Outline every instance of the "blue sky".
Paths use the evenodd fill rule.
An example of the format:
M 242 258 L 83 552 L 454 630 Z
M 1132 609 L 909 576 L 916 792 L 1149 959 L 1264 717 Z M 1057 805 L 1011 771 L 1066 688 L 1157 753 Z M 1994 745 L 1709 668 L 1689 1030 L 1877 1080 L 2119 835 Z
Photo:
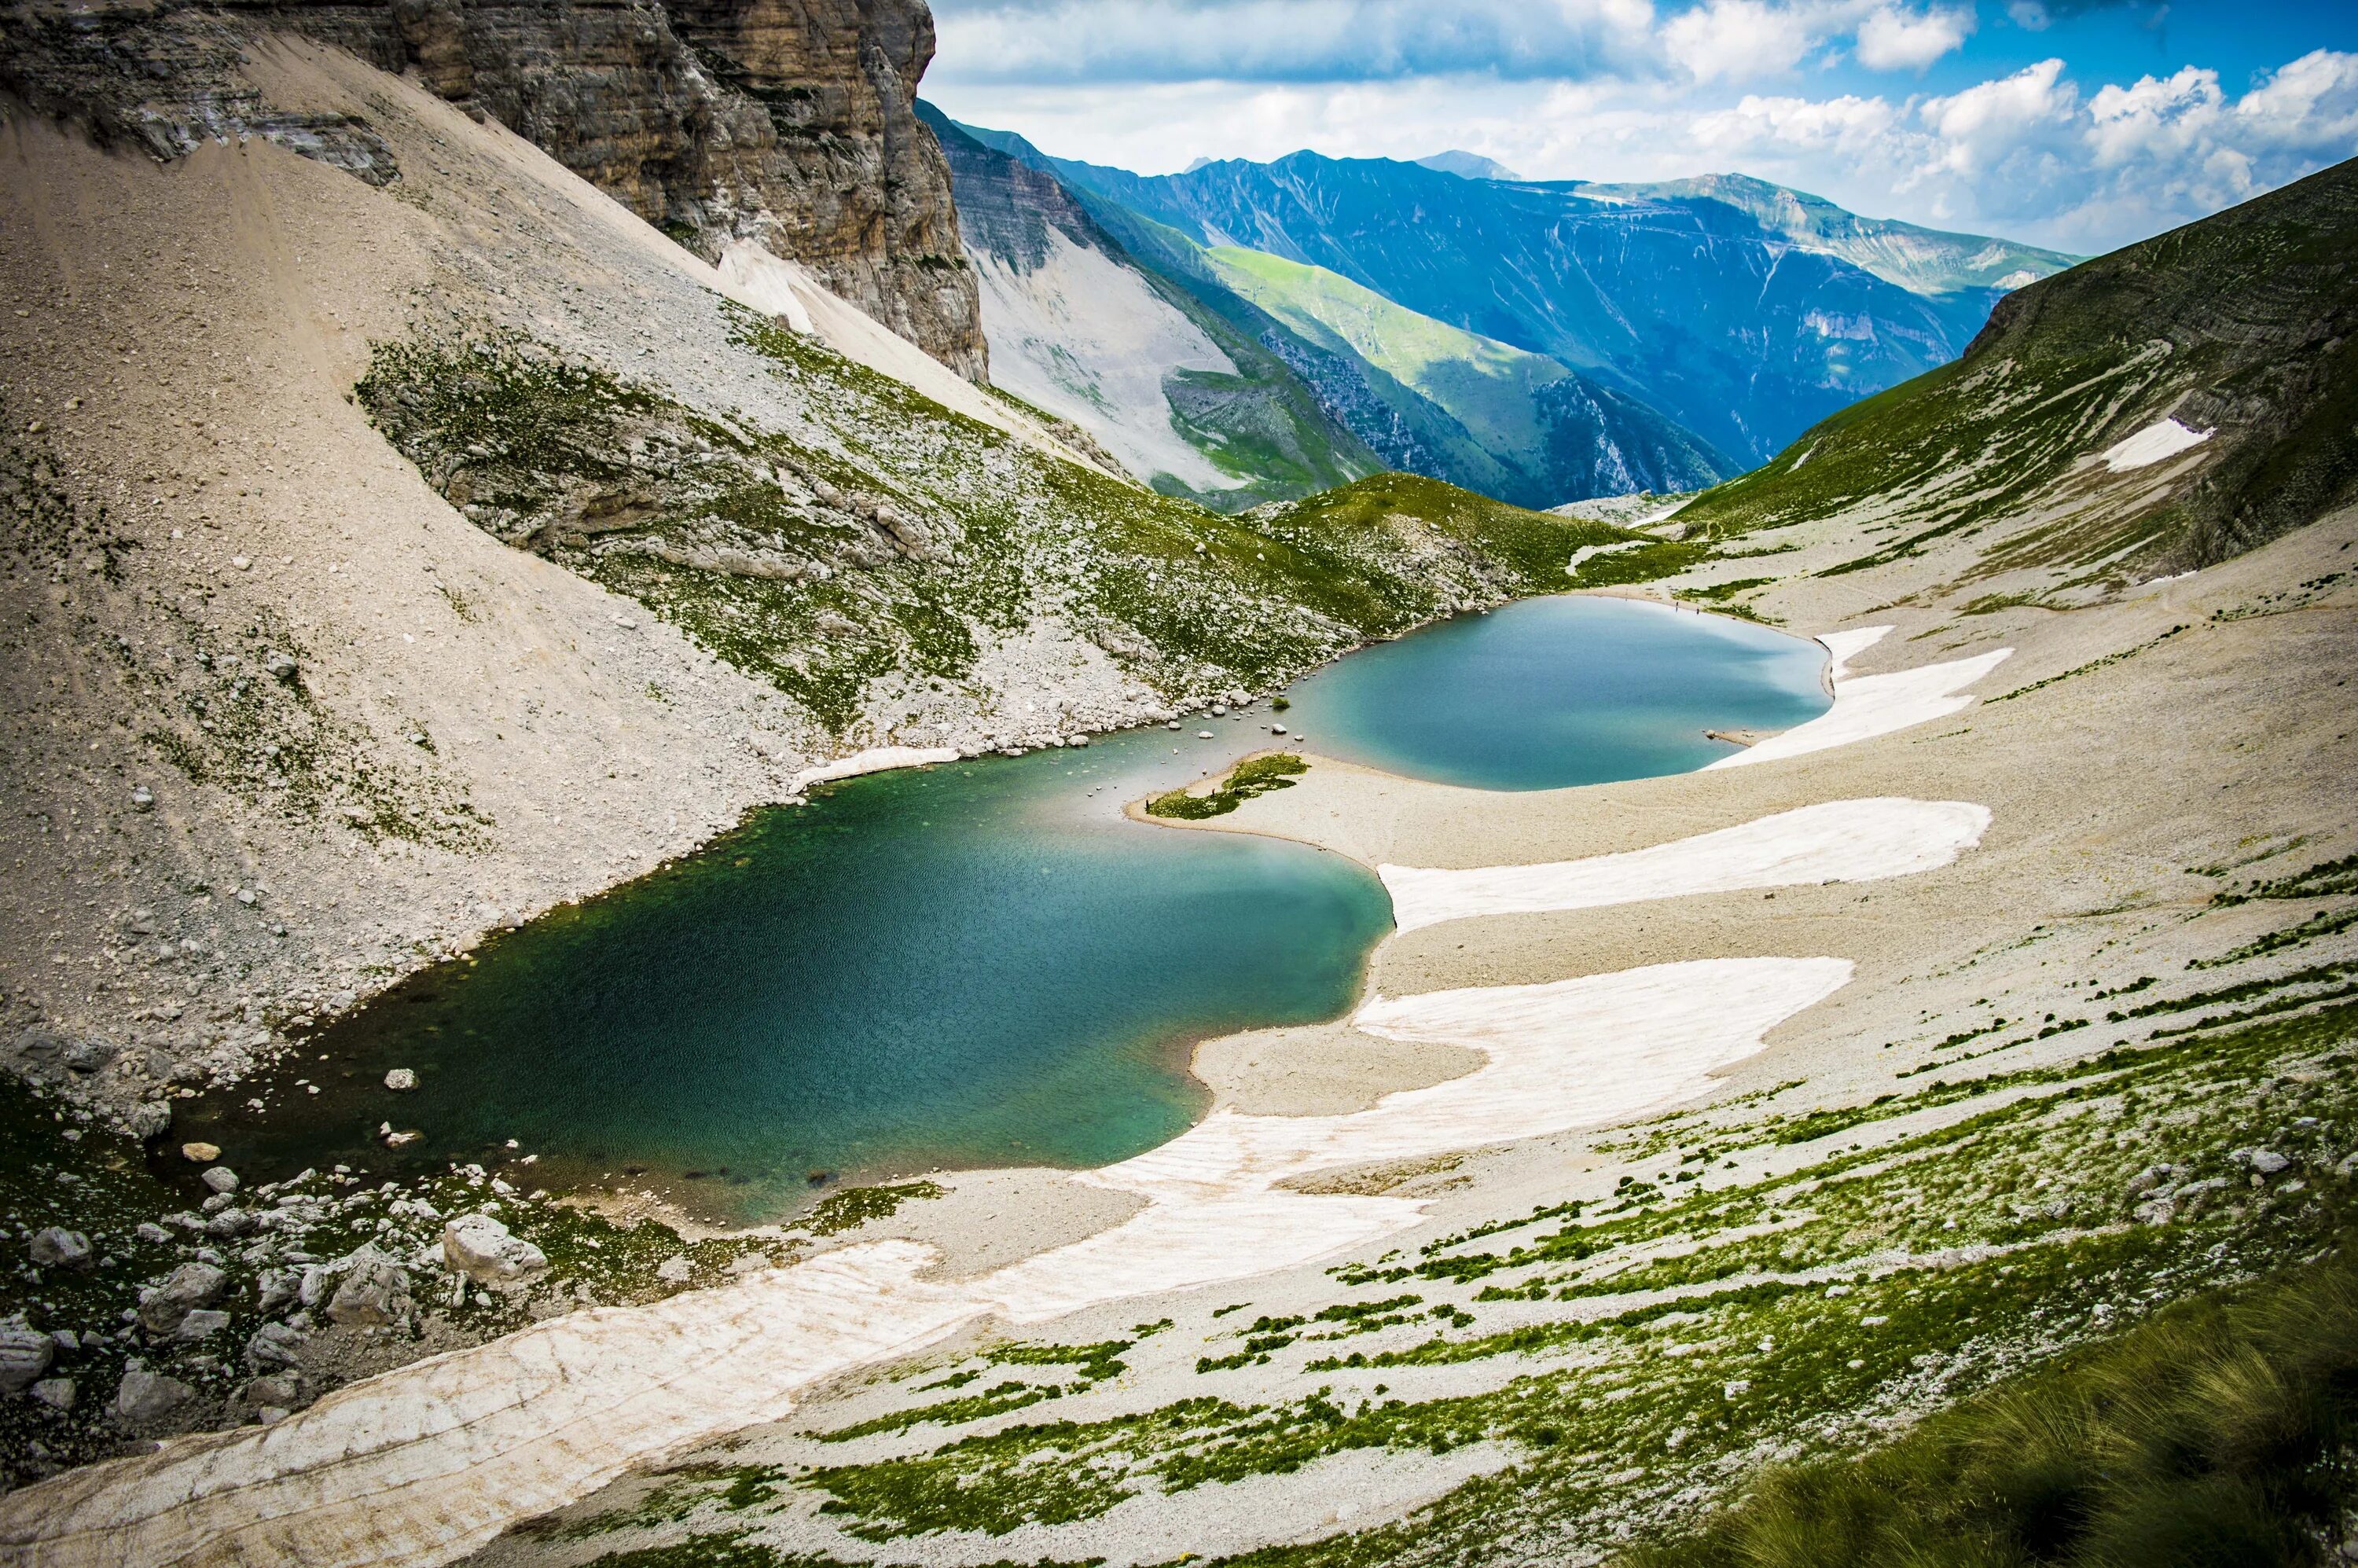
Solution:
M 2096 253 L 2205 214 L 2358 152 L 2358 2 L 2182 0 L 2171 5 L 2061 0 L 934 0 L 941 44 L 924 92 L 957 118 L 1022 132 L 1050 152 L 1154 173 L 1182 168 L 1200 157 L 1271 158 L 1304 146 L 1336 157 L 1412 157 L 1462 146 L 1535 178 L 1652 179 L 1707 172 L 1745 172 L 1810 189 L 1863 212 Z

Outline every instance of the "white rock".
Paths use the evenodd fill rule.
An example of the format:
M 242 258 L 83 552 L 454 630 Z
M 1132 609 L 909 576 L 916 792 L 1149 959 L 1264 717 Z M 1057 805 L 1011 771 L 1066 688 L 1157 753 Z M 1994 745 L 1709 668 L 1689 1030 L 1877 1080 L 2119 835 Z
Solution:
M 41 1378 L 49 1369 L 56 1355 L 56 1343 L 48 1334 L 35 1331 L 19 1321 L 0 1325 L 0 1390 L 11 1394 L 20 1392 Z
M 50 1226 L 36 1232 L 28 1246 L 29 1258 L 36 1266 L 80 1271 L 91 1268 L 94 1261 L 92 1247 L 87 1235 Z
M 403 1092 L 416 1089 L 418 1080 L 414 1070 L 406 1067 L 396 1067 L 387 1072 L 384 1080 L 384 1087 L 391 1091 Z
M 194 1390 L 186 1383 L 135 1367 L 125 1371 L 119 1385 L 114 1404 L 115 1414 L 127 1422 L 142 1423 L 162 1418 L 193 1397 Z
M 391 1324 L 404 1315 L 408 1285 L 407 1273 L 393 1260 L 371 1247 L 365 1247 L 347 1260 L 349 1270 L 329 1302 L 325 1312 L 333 1322 L 349 1326 L 376 1326 Z
M 184 1319 L 194 1311 L 211 1307 L 220 1301 L 226 1289 L 229 1278 L 222 1271 L 206 1262 L 191 1262 L 181 1265 L 156 1289 L 143 1293 L 138 1320 L 152 1335 L 164 1336 L 178 1332 Z
M 226 1327 L 230 1320 L 229 1314 L 221 1310 L 209 1308 L 190 1311 L 183 1317 L 173 1336 L 176 1341 L 186 1343 L 200 1342 Z
M 217 1165 L 203 1171 L 200 1179 L 212 1194 L 222 1195 L 233 1194 L 239 1189 L 240 1181 L 233 1170 L 226 1166 Z
M 443 1253 L 449 1266 L 481 1284 L 494 1285 L 511 1283 L 544 1271 L 547 1266 L 546 1257 L 535 1245 L 512 1235 L 504 1224 L 490 1215 L 479 1212 L 456 1217 L 444 1227 Z

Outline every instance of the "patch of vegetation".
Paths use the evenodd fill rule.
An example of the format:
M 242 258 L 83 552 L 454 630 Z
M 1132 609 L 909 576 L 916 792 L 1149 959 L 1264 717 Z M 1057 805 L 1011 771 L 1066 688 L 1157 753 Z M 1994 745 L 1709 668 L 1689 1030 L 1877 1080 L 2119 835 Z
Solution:
M 1276 752 L 1247 759 L 1238 763 L 1217 787 L 1200 795 L 1183 787 L 1151 797 L 1144 808 L 1149 815 L 1170 819 L 1202 819 L 1234 812 L 1243 802 L 1271 791 L 1292 787 L 1295 779 L 1307 771 L 1307 764 L 1299 755 Z
M 2043 519 L 1993 541 L 1970 576 L 2057 565 L 2121 583 L 2163 561 L 2195 567 L 2233 555 L 2322 514 L 2358 492 L 2358 460 L 2345 436 L 2358 411 L 2358 361 L 2348 329 L 2358 321 L 2357 178 L 2343 168 L 2034 284 L 2006 297 L 1961 360 L 1848 407 L 1806 432 L 1770 463 L 1703 494 L 1680 517 L 1715 541 L 1854 510 L 1893 542 L 1829 569 L 1828 576 L 1892 563 L 2006 517 Z M 2190 481 L 2132 501 L 2106 470 L 2084 460 L 2172 411 L 2215 431 Z
M 1777 581 L 1775 578 L 1762 577 L 1736 579 L 1682 590 L 1680 596 L 1684 599 L 1717 603 L 1729 600 L 1736 595 Z
M 943 1197 L 946 1190 L 933 1181 L 921 1181 L 856 1187 L 822 1198 L 801 1220 L 798 1227 L 816 1236 L 827 1237 L 855 1229 L 869 1223 L 892 1217 L 905 1203 Z
M 2358 925 L 2358 905 L 2339 911 L 2320 910 L 2309 919 L 2295 925 L 2266 934 L 2220 955 L 2190 961 L 2190 968 L 2210 968 L 2228 965 L 2301 946 L 2318 939 L 2338 934 Z
M 2259 881 L 2239 891 L 2221 893 L 2214 898 L 2214 903 L 2225 905 L 2258 899 L 2288 900 L 2358 894 L 2358 853 L 2316 864 L 2291 875 Z
M 1831 1460 L 1770 1472 L 1693 1536 L 1641 1549 L 1624 1559 L 1630 1568 L 1825 1568 L 1883 1563 L 2306 1563 L 2321 1561 L 2316 1542 L 2337 1536 L 2358 1488 L 2349 1453 L 2358 1434 L 2358 1267 L 2342 1250 L 2317 1263 L 2285 1271 L 2252 1288 L 2187 1302 L 2111 1343 L 1933 1417 L 1893 1445 L 1854 1461 Z
M 1579 589 L 1632 585 L 1674 576 L 1702 563 L 1710 557 L 1710 546 L 1700 542 L 1656 540 L 1631 548 L 1616 550 L 1589 557 L 1570 577 L 1571 585 Z
M 825 730 L 848 736 L 866 723 L 871 689 L 894 675 L 952 683 L 969 676 L 984 647 L 1021 633 L 1050 611 L 1150 685 L 1180 701 L 1236 688 L 1268 689 L 1349 648 L 1463 607 L 1560 587 L 1563 564 L 1581 546 L 1624 537 L 1619 530 L 1508 506 L 1433 481 L 1385 474 L 1296 503 L 1228 518 L 1038 451 L 759 316 L 728 306 L 728 328 L 739 349 L 760 357 L 808 421 L 790 430 L 764 428 L 741 411 L 715 414 L 513 334 L 486 331 L 459 341 L 379 343 L 354 395 L 380 429 L 477 525 L 641 601 L 717 654 L 781 689 Z
M 1877 1145 L 1832 1149 L 1799 1169 L 1732 1187 L 1632 1181 L 1603 1209 L 1556 1206 L 1440 1242 L 1418 1260 L 1441 1282 L 1486 1281 L 1473 1303 L 1442 1302 L 1448 1332 L 1308 1363 L 1316 1389 L 1263 1407 L 1200 1399 L 1098 1422 L 1021 1427 L 810 1479 L 871 1538 L 1096 1516 L 1144 1486 L 1171 1489 L 1292 1470 L 1348 1448 L 1448 1450 L 1483 1441 L 1514 1445 L 1512 1467 L 1467 1483 L 1412 1521 L 1255 1554 L 1255 1563 L 1369 1564 L 1399 1561 L 1533 1561 L 1562 1555 L 1567 1524 L 1587 1532 L 1683 1518 L 1749 1454 L 1844 1451 L 1896 1417 L 1950 1401 L 2132 1325 L 2162 1303 L 2253 1268 L 2308 1256 L 2340 1234 L 2353 1207 L 2333 1163 L 2358 1141 L 2358 1105 L 2346 1089 L 2358 1061 L 2358 1005 L 2325 1001 L 2307 1011 L 1986 1079 L 1969 1093 L 2017 1090 L 1989 1108 Z M 1494 1370 L 1476 1392 L 1417 1400 L 1384 1397 L 1386 1368 L 1436 1365 Z M 1240 1333 L 1239 1349 L 1271 1357 L 1314 1334 L 1317 1319 L 1301 1314 L 1259 1319 Z M 1773 1141 L 1788 1119 L 1770 1116 L 1713 1129 L 1706 1150 Z M 1549 1320 L 1491 1325 L 1484 1303 L 1563 1302 Z M 2287 1162 L 2257 1187 L 2239 1150 L 2276 1149 Z M 1411 1304 L 1398 1296 L 1339 1309 L 1370 1325 Z M 1470 1243 L 1528 1227 L 1540 1233 L 1501 1252 L 1465 1254 Z M 1877 1117 L 1932 1106 L 1950 1086 L 1876 1106 Z M 1393 1274 L 1382 1260 L 1347 1271 L 1358 1281 Z
M 898 1411 L 823 1434 L 821 1441 L 835 1443 L 882 1433 L 901 1431 L 916 1424 L 963 1425 L 1054 1399 L 1086 1391 L 1096 1384 L 1120 1376 L 1128 1368 L 1120 1357 L 1135 1341 L 1119 1340 L 1079 1345 L 1017 1344 L 993 1346 L 978 1353 L 985 1366 L 1070 1367 L 1078 1374 L 1073 1384 L 1035 1384 L 1015 1379 L 1005 1380 L 980 1393 Z M 981 1376 L 969 1368 L 923 1387 L 961 1387 Z M 1140 1326 L 1141 1337 L 1168 1326 L 1168 1322 Z

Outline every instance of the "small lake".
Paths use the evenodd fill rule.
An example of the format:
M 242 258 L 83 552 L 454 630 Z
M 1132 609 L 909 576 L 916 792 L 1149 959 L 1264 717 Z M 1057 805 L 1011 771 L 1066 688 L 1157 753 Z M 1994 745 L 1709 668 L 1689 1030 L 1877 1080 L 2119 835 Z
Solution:
M 1462 618 L 1354 654 L 1296 684 L 1290 707 L 1111 736 L 1087 746 L 873 775 L 826 787 L 807 806 L 768 809 L 693 857 L 583 904 L 557 911 L 409 980 L 322 1032 L 265 1077 L 182 1104 L 169 1143 L 203 1138 L 252 1181 L 341 1162 L 377 1173 L 539 1156 L 529 1180 L 555 1188 L 629 1176 L 714 1219 L 744 1221 L 796 1207 L 823 1183 L 959 1167 L 1107 1164 L 1169 1141 L 1202 1113 L 1206 1095 L 1185 1068 L 1193 1043 L 1221 1032 L 1331 1019 L 1348 1008 L 1390 913 L 1379 883 L 1354 861 L 1293 843 L 1136 824 L 1122 806 L 1273 744 L 1266 726 L 1285 722 L 1311 751 L 1444 782 L 1499 790 L 1553 787 L 1687 771 L 1727 752 L 1704 729 L 1783 729 L 1824 710 L 1822 648 L 1743 622 L 1602 598 L 1567 596 Z M 417 1072 L 419 1087 L 396 1096 L 381 1080 L 396 1065 Z M 396 1151 L 373 1137 L 384 1122 L 424 1136 Z

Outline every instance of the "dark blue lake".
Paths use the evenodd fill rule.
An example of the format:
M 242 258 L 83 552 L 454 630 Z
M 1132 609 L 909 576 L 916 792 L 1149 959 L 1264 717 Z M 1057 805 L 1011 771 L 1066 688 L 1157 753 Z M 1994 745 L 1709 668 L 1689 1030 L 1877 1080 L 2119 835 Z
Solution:
M 687 860 L 483 944 L 474 957 L 422 973 L 319 1034 L 264 1082 L 186 1103 L 171 1141 L 203 1137 L 252 1180 L 340 1161 L 376 1172 L 540 1154 L 534 1179 L 554 1187 L 629 1173 L 719 1219 L 770 1216 L 805 1201 L 815 1182 L 953 1167 L 1107 1164 L 1175 1137 L 1202 1111 L 1204 1092 L 1185 1070 L 1188 1046 L 1215 1033 L 1330 1019 L 1349 1006 L 1390 912 L 1379 882 L 1353 861 L 1293 843 L 1136 824 L 1121 807 L 1268 745 L 1273 719 L 1305 734 L 1306 749 L 1413 775 L 1492 789 L 1535 789 L 1686 771 L 1726 752 L 1704 729 L 1789 727 L 1824 709 L 1819 646 L 1730 620 L 1587 596 L 1527 601 L 1359 652 L 1296 685 L 1289 708 L 1109 737 L 1091 746 L 869 776 L 827 787 L 806 807 L 767 810 Z M 425 1136 L 395 1152 L 371 1136 L 384 1120 Z M 395 1096 L 380 1081 L 395 1065 L 418 1072 L 416 1090 Z

